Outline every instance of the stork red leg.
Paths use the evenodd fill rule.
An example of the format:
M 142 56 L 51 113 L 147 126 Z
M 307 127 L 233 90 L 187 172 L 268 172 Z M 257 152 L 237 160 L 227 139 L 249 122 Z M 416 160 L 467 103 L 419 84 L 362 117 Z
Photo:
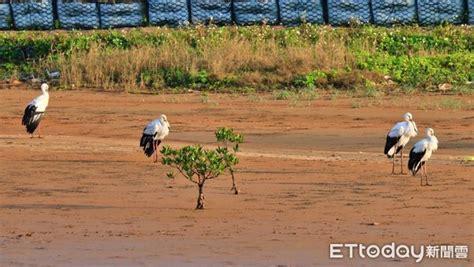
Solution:
M 403 146 L 401 149 L 401 153 L 400 151 L 401 155 L 401 164 L 400 162 L 401 169 L 401 173 L 400 174 L 407 174 L 405 173 L 404 173 L 403 168 Z
M 428 180 L 427 169 L 426 164 L 427 166 L 427 162 L 425 162 L 424 167 L 426 181 L 426 185 L 429 186 L 431 186 L 431 184 L 429 184 Z
M 153 141 L 154 153 L 154 161 L 152 161 L 156 163 L 158 160 L 157 150 L 157 146 L 156 141 Z
M 393 156 L 392 165 L 392 175 L 396 174 L 395 173 L 395 163 L 396 155 Z
M 423 172 L 421 172 L 420 182 L 420 186 L 423 186 Z
M 41 135 L 41 125 L 42 124 L 38 125 L 38 138 L 42 138 Z

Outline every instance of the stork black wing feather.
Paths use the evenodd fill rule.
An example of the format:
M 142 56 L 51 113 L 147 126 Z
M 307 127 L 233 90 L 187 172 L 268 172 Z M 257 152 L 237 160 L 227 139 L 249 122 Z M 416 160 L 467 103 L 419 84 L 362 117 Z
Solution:
M 152 135 L 143 134 L 140 143 L 140 147 L 143 147 L 143 150 L 147 157 L 151 157 L 153 155 L 154 151 L 154 145 L 153 147 L 154 140 Z
M 25 125 L 28 133 L 33 134 L 36 129 L 39 125 L 43 117 L 43 112 L 36 112 L 37 108 L 35 105 L 28 105 L 25 109 L 24 114 L 22 120 L 22 125 Z
M 388 155 L 389 150 L 399 142 L 400 137 L 391 137 L 388 135 L 387 134 L 386 142 L 384 150 L 384 154 L 387 155 L 388 158 L 392 158 L 394 156 L 392 155 Z M 400 151 L 401 147 L 400 146 L 394 154 L 395 155 Z
M 425 162 L 421 162 L 422 159 L 425 154 L 426 150 L 425 150 L 421 152 L 414 152 L 415 148 L 412 148 L 410 152 L 410 153 L 408 164 L 409 171 L 410 169 L 412 173 L 414 176 Z

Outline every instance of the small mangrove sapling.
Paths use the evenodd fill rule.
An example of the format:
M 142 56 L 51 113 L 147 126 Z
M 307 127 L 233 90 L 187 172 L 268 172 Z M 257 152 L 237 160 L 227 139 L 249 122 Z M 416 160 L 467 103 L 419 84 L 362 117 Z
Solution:
M 244 139 L 242 134 L 235 133 L 232 128 L 223 127 L 217 129 L 215 133 L 216 138 L 218 142 L 224 144 L 224 147 L 218 147 L 228 154 L 235 155 L 232 158 L 224 157 L 225 162 L 231 175 L 232 179 L 232 186 L 231 190 L 233 190 L 235 194 L 240 194 L 236 184 L 235 174 L 234 176 L 235 171 L 234 167 L 238 164 L 238 159 L 235 154 L 239 151 L 239 144 L 243 143 Z M 229 151 L 229 146 L 231 146 L 232 152 Z
M 192 145 L 190 146 L 186 146 L 179 149 L 174 149 L 168 146 L 164 146 L 160 151 L 163 156 L 162 159 L 162 164 L 176 168 L 186 179 L 194 183 L 198 186 L 198 196 L 196 209 L 204 209 L 204 195 L 203 191 L 205 183 L 208 180 L 214 179 L 236 164 L 237 160 L 235 154 L 229 152 L 224 148 L 218 148 L 214 150 L 206 149 L 199 145 Z M 168 176 L 173 176 L 172 174 L 168 174 Z

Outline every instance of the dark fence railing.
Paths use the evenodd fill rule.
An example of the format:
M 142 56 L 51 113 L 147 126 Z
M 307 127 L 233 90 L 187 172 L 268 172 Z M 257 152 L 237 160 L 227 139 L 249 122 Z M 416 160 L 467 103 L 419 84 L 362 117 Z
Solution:
M 345 25 L 355 22 L 387 26 L 403 24 L 435 25 L 444 23 L 457 24 L 474 24 L 474 0 L 98 0 L 0 0 L 0 29 L 52 29 L 56 28 L 69 29 L 83 29 L 133 27 L 152 25 L 159 25 L 176 26 L 203 23 L 213 23 L 219 25 L 237 24 L 241 25 L 262 24 L 294 26 L 304 22 L 318 24 Z

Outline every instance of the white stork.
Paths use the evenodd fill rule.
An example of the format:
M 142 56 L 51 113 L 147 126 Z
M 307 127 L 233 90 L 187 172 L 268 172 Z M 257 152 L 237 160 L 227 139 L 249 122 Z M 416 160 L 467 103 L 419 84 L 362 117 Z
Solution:
M 426 133 L 427 137 L 417 142 L 411 150 L 408 165 L 409 171 L 410 169 L 414 177 L 420 168 L 422 169 L 420 184 L 423 187 L 423 173 L 425 174 L 426 186 L 430 186 L 428 179 L 426 167 L 428 159 L 431 157 L 432 153 L 438 149 L 438 140 L 434 134 L 434 130 L 431 128 L 427 128 Z
M 42 95 L 35 98 L 29 103 L 25 109 L 24 114 L 22 120 L 22 125 L 26 125 L 26 130 L 31 136 L 33 139 L 33 134 L 38 127 L 38 138 L 41 138 L 40 123 L 43 117 L 49 101 L 49 95 L 48 91 L 49 87 L 45 82 L 41 86 Z
M 152 121 L 144 128 L 140 143 L 140 147 L 143 147 L 143 150 L 147 157 L 151 157 L 155 153 L 154 163 L 158 161 L 157 149 L 159 145 L 163 140 L 169 133 L 170 129 L 170 125 L 166 116 L 166 115 L 162 114 L 158 119 Z
M 415 137 L 417 134 L 417 127 L 414 121 L 411 113 L 405 113 L 403 117 L 405 121 L 396 123 L 394 127 L 390 130 L 387 136 L 385 145 L 384 154 L 389 158 L 393 158 L 392 174 L 395 174 L 395 160 L 396 154 L 400 153 L 401 161 L 401 165 L 400 163 L 401 170 L 400 174 L 405 174 L 403 171 L 403 150 L 404 146 L 408 143 L 411 137 Z

